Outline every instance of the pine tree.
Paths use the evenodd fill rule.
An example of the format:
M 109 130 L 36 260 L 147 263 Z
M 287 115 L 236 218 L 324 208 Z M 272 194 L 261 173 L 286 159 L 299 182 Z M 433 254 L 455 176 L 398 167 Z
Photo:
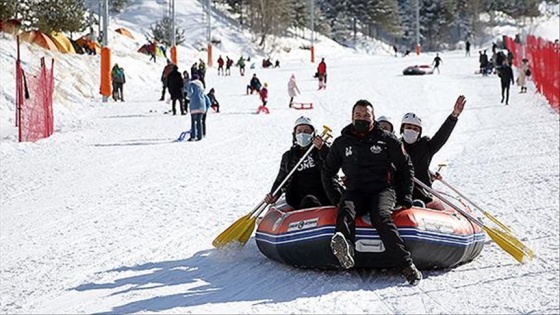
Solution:
M 23 19 L 29 23 L 31 28 L 35 28 L 44 33 L 50 34 L 52 32 L 81 32 L 86 28 L 85 17 L 85 9 L 83 0 L 31 0 L 26 2 L 29 11 L 25 11 Z
M 128 6 L 129 0 L 109 0 L 109 7 L 111 11 L 116 13 L 120 13 Z
M 15 0 L 8 0 L 6 1 L 4 0 L 0 2 L 0 21 L 5 21 L 11 19 L 11 18 L 15 18 L 17 10 L 17 1 Z
M 155 41 L 159 43 L 163 44 L 168 47 L 172 46 L 171 38 L 172 40 L 172 22 L 169 17 L 165 17 L 160 21 L 159 21 L 154 25 L 150 26 L 150 32 L 144 35 L 148 41 Z M 184 33 L 185 31 L 179 27 L 175 27 L 175 42 L 177 46 L 185 41 Z

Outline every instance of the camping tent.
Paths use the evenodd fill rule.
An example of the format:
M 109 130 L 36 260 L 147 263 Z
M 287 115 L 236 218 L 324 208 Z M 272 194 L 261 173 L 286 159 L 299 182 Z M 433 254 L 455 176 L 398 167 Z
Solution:
M 79 46 L 75 40 L 70 39 L 70 41 L 74 49 L 74 51 L 78 54 L 83 54 L 85 53 L 84 49 L 80 46 Z
M 49 36 L 53 41 L 57 47 L 60 52 L 67 53 L 76 53 L 72 44 L 70 41 L 64 34 L 60 33 L 53 33 Z
M 58 49 L 56 45 L 52 39 L 48 36 L 45 34 L 38 31 L 28 31 L 20 34 L 20 39 L 23 41 L 29 42 L 35 44 L 36 44 L 48 50 L 57 51 L 58 51 Z
M 9 19 L 11 20 L 4 21 L 0 21 L 0 31 L 14 35 L 16 35 L 20 32 L 21 22 L 20 20 L 14 19 Z
M 115 30 L 116 32 L 128 37 L 132 39 L 134 39 L 133 35 L 126 29 L 124 28 L 119 28 Z
M 89 44 L 90 40 L 90 35 L 86 34 L 78 39 L 76 42 L 79 46 L 83 48 L 85 46 Z M 97 43 L 95 43 L 96 54 L 101 52 L 101 48 L 99 44 Z
M 138 51 L 139 52 L 149 55 L 149 45 L 151 44 L 146 44 L 142 46 Z M 166 57 L 165 56 L 163 52 L 160 47 L 156 47 L 156 56 L 162 57 Z

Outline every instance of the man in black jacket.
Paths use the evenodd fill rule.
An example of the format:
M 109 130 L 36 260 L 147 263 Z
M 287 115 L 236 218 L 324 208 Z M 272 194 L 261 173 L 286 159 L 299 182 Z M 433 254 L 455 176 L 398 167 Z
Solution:
M 176 103 L 178 100 L 180 108 L 181 115 L 186 115 L 187 113 L 184 105 L 183 98 L 184 98 L 183 91 L 183 78 L 176 65 L 174 65 L 172 70 L 167 77 L 167 87 L 168 87 L 172 102 L 172 111 L 173 115 L 176 115 Z
M 422 137 L 422 121 L 416 114 L 412 113 L 405 114 L 401 122 L 400 133 L 402 136 L 404 147 L 410 158 L 414 167 L 414 173 L 416 178 L 425 184 L 431 187 L 432 183 L 429 167 L 433 157 L 443 146 L 449 138 L 458 120 L 458 117 L 462 112 L 467 99 L 461 94 L 457 99 L 452 112 L 432 138 L 425 136 Z M 413 200 L 421 200 L 426 204 L 432 201 L 432 197 L 430 193 L 415 185 L 413 192 Z M 400 180 L 397 176 L 396 181 Z
M 293 145 L 288 151 L 283 154 L 279 172 L 270 192 L 265 198 L 265 203 L 274 203 L 281 195 L 283 191 L 279 191 L 276 195 L 272 194 L 295 166 L 312 144 L 316 147 L 299 166 L 295 172 L 285 185 L 286 203 L 296 209 L 302 209 L 321 206 L 332 205 L 326 194 L 321 181 L 321 169 L 323 162 L 329 151 L 329 147 L 320 137 L 316 136 L 315 129 L 309 118 L 302 116 L 295 121 L 293 133 L 292 132 Z
M 369 213 L 373 225 L 376 229 L 388 253 L 410 284 L 417 285 L 422 278 L 422 274 L 417 270 L 407 249 L 392 219 L 392 213 L 396 203 L 407 209 L 412 206 L 412 181 L 414 174 L 412 164 L 401 143 L 394 134 L 381 130 L 374 119 L 373 105 L 365 100 L 359 100 L 354 106 L 352 112 L 352 124 L 343 128 L 341 136 L 335 139 L 322 169 L 322 181 L 331 202 L 339 205 L 335 234 L 331 240 L 331 249 L 343 268 L 348 269 L 354 266 L 355 218 L 359 215 Z M 335 176 L 341 168 L 345 175 L 346 190 L 342 196 L 335 190 Z M 400 179 L 394 186 L 391 178 L 393 173 Z
M 499 75 L 501 82 L 501 93 L 502 97 L 501 102 L 502 104 L 504 101 L 504 91 L 505 93 L 505 105 L 508 105 L 509 97 L 510 84 L 513 85 L 514 83 L 514 77 L 512 68 L 509 65 L 507 60 L 503 60 L 502 65 L 498 71 L 499 71 L 498 75 Z

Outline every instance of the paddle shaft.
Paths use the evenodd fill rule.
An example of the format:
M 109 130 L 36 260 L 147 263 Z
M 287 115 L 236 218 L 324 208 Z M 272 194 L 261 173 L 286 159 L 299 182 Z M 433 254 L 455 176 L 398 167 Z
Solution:
M 441 194 L 436 191 L 416 178 L 413 178 L 414 182 L 421 187 L 425 189 L 441 200 L 441 201 L 445 203 L 460 213 L 464 216 L 470 221 L 478 225 L 483 228 L 485 228 L 485 225 L 477 219 L 465 211 L 461 209 L 448 200 Z
M 454 192 L 456 193 L 466 201 L 473 205 L 474 207 L 480 211 L 486 216 L 506 231 L 511 232 L 510 228 L 506 226 L 495 218 L 489 213 L 484 210 L 475 203 L 468 198 L 447 182 L 444 180 L 440 178 L 437 179 Z M 437 173 L 435 174 L 431 173 L 432 176 L 437 175 Z
M 299 166 L 312 151 L 315 147 L 313 144 L 310 147 L 300 159 L 294 167 L 281 183 L 274 191 L 271 195 L 274 196 L 278 193 L 290 178 L 295 172 Z M 328 139 L 330 136 L 327 129 L 325 129 L 321 135 L 320 137 L 324 140 Z

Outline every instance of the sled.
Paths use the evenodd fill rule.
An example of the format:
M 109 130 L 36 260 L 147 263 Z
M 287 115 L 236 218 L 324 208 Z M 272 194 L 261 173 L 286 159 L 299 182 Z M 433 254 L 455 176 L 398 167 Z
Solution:
M 186 130 L 188 131 L 183 131 L 179 136 L 176 141 L 176 142 L 180 142 L 184 141 L 186 136 L 189 135 L 190 135 L 191 130 Z
M 308 110 L 313 109 L 313 103 L 307 103 L 293 102 L 292 104 L 292 108 L 298 110 Z
M 262 105 L 260 106 L 259 106 L 256 112 L 256 114 L 260 114 L 262 112 L 266 114 L 269 114 L 269 110 L 266 106 Z

